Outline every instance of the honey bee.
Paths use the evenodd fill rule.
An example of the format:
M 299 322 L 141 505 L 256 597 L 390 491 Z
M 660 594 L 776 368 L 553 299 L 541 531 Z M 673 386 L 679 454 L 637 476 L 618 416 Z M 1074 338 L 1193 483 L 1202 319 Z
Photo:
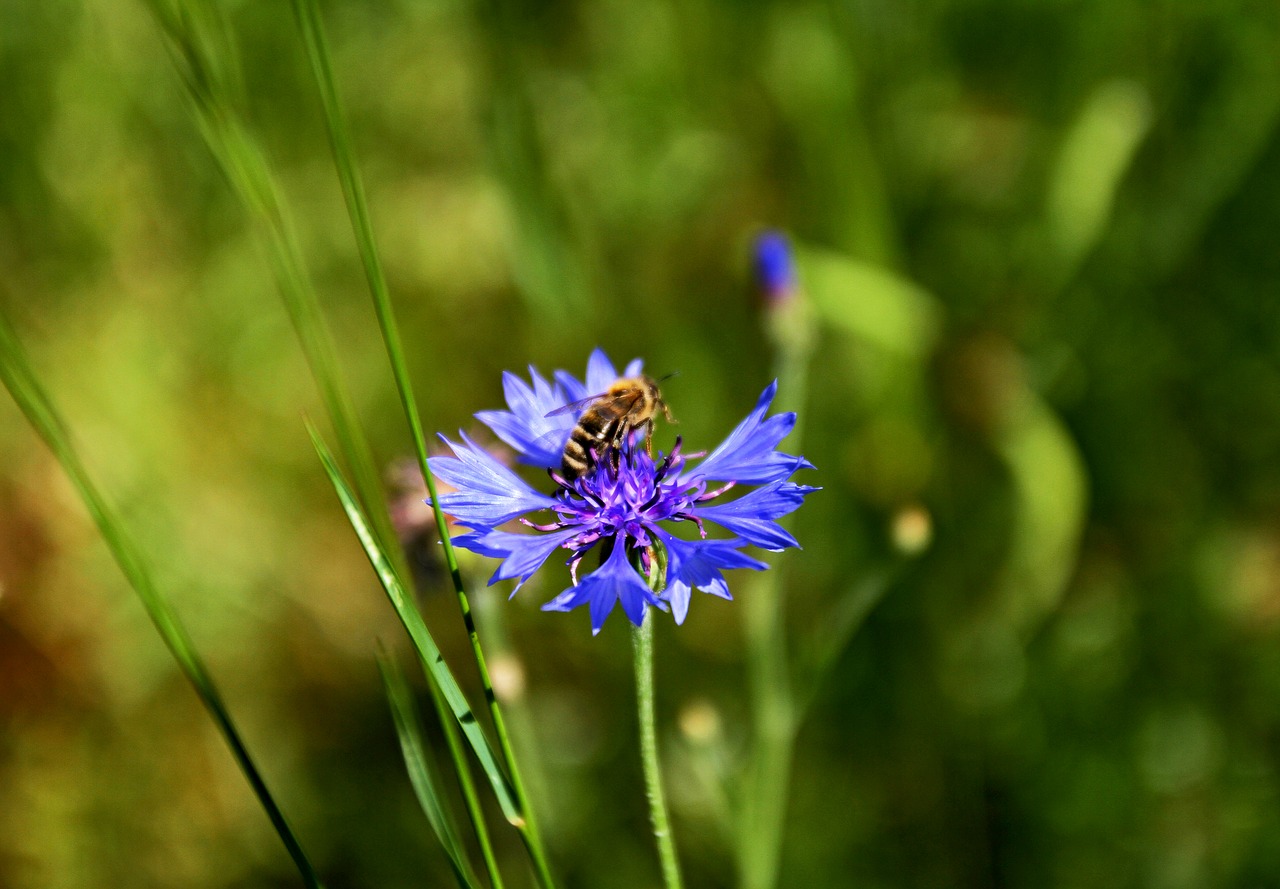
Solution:
M 619 379 L 605 392 L 576 401 L 548 413 L 548 417 L 582 409 L 581 414 L 566 443 L 562 459 L 561 473 L 565 481 L 570 483 L 586 474 L 609 448 L 616 448 L 632 430 L 642 429 L 651 434 L 656 414 L 660 409 L 668 422 L 675 423 L 669 408 L 663 400 L 656 381 L 647 375 Z

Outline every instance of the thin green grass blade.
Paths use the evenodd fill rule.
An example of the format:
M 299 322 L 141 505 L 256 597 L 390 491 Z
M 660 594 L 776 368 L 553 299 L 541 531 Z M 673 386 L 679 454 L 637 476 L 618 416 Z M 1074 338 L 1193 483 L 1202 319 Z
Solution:
M 529 35 L 520 25 L 521 14 L 513 4 L 492 0 L 471 4 L 482 39 L 478 41 L 490 85 L 486 112 L 487 136 L 491 167 L 510 197 L 516 231 L 514 269 L 518 293 L 523 297 L 532 316 L 548 320 L 549 331 L 570 327 L 592 311 L 592 265 L 580 246 L 584 238 L 575 237 L 572 208 L 549 174 L 550 166 L 531 94 L 529 72 L 522 60 L 527 53 Z
M 314 445 L 351 524 L 388 598 L 413 642 L 421 659 L 438 683 L 449 707 L 478 758 L 496 794 L 505 817 L 518 827 L 521 823 L 520 809 L 513 790 L 472 710 L 418 611 L 406 593 L 398 574 L 374 535 L 356 497 L 339 470 L 330 451 L 312 424 L 308 422 L 307 427 Z
M 261 775 L 200 656 L 167 600 L 155 585 L 143 557 L 115 511 L 95 485 L 74 448 L 67 429 L 50 397 L 41 385 L 7 319 L 0 314 L 0 378 L 15 401 L 66 472 L 98 528 L 120 568 L 137 593 L 155 627 L 223 735 L 233 755 L 308 887 L 321 887 L 319 878 Z
M 342 378 L 334 344 L 306 270 L 287 208 L 264 153 L 246 124 L 239 100 L 240 93 L 231 38 L 221 24 L 217 9 L 205 0 L 143 0 L 168 40 L 170 55 L 187 90 L 201 134 L 258 231 L 291 322 L 337 438 L 339 449 L 352 474 L 356 490 L 377 536 L 399 567 L 402 557 L 396 547 L 378 469 L 358 421 L 354 403 Z
M 402 672 L 394 661 L 384 653 L 380 653 L 378 663 L 409 777 L 421 807 L 447 854 L 460 886 L 470 889 L 478 889 L 479 883 L 469 862 L 452 813 L 445 801 L 439 772 L 428 755 L 412 693 Z M 447 724 L 453 719 L 445 712 L 444 716 Z
M 483 811 L 459 732 L 459 727 L 449 710 L 447 702 L 427 665 L 423 662 L 424 674 L 432 696 L 433 704 L 440 720 L 469 816 L 477 837 L 492 889 L 504 889 L 504 883 L 499 869 Z
M 424 435 L 385 276 L 379 258 L 364 191 L 333 75 L 330 54 L 315 0 L 293 0 L 293 9 L 319 91 L 333 155 L 399 397 L 411 434 L 419 466 L 427 485 L 443 549 L 499 743 L 501 754 L 521 811 L 518 824 L 543 889 L 554 887 L 533 808 L 530 804 L 487 667 L 444 514 L 439 507 L 437 489 L 428 461 Z

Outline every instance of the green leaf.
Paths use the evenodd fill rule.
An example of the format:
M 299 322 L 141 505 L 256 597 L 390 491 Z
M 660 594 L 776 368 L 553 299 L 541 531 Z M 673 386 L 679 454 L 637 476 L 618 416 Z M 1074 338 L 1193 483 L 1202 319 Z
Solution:
M 841 254 L 812 248 L 797 250 L 803 287 L 823 324 L 905 357 L 920 358 L 929 352 L 936 338 L 940 324 L 940 310 L 934 298 L 918 285 L 881 266 L 852 259 Z
M 1105 229 L 1121 182 L 1150 127 L 1153 115 L 1149 97 L 1140 85 L 1130 81 L 1117 80 L 1105 83 L 1094 92 L 1067 134 L 1051 176 L 1046 210 L 1054 244 L 1059 251 L 1064 275 L 1073 271 L 1090 251 Z

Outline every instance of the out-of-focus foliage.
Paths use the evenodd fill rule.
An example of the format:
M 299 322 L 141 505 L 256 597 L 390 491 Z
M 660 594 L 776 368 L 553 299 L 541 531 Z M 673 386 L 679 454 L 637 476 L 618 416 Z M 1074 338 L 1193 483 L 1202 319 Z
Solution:
M 887 887 L 1183 887 L 1280 883 L 1280 511 L 1280 115 L 1280 15 L 1250 2 L 711 3 L 639 0 L 527 5 L 389 1 L 327 4 L 323 13 L 427 427 L 451 431 L 500 401 L 501 369 L 580 368 L 592 346 L 678 374 L 664 389 L 690 446 L 713 446 L 754 401 L 774 367 L 762 309 L 747 280 L 749 239 L 765 225 L 794 233 L 818 335 L 801 412 L 816 494 L 792 524 L 806 551 L 779 556 L 798 695 L 814 698 L 797 749 L 779 885 Z M 0 7 L 0 298 L 102 486 L 113 494 L 209 665 L 328 887 L 447 885 L 450 870 L 413 798 L 375 666 L 376 639 L 404 642 L 307 441 L 301 414 L 319 405 L 259 245 L 202 140 L 157 26 L 137 0 L 19 0 Z M 0 886 L 293 886 L 288 859 L 58 469 L 9 400 L 0 406 Z M 475 598 L 564 886 L 651 886 L 658 880 L 635 749 L 629 642 L 620 624 L 592 639 L 584 621 L 536 610 L 560 588 L 542 579 L 508 602 L 501 586 Z M 320 109 L 286 3 L 224 2 L 225 59 L 282 184 L 377 454 L 387 464 L 410 450 L 326 144 Z M 678 837 L 690 886 L 733 885 L 735 854 L 708 761 L 732 775 L 749 727 L 740 603 L 699 598 L 683 628 L 658 627 L 659 707 Z M 474 693 L 465 636 L 425 545 L 416 550 L 435 586 L 423 607 L 446 657 Z M 876 583 L 885 584 L 867 621 L 815 690 L 804 668 Z M 523 885 L 520 843 L 501 832 L 498 851 L 513 885 Z M 731 578 L 740 601 L 764 580 Z M 492 568 L 467 565 L 478 589 Z

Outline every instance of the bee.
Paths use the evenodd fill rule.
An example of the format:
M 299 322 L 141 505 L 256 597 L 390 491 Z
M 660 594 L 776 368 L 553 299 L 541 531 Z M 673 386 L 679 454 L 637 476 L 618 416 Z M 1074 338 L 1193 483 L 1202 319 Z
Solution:
M 669 408 L 663 400 L 656 381 L 645 374 L 633 377 L 617 379 L 606 392 L 590 396 L 552 411 L 545 416 L 550 417 L 573 411 L 583 410 L 566 443 L 562 459 L 561 473 L 565 481 L 571 483 L 586 474 L 610 448 L 617 448 L 632 430 L 642 429 L 651 434 L 655 417 L 660 409 L 668 422 L 675 423 Z

